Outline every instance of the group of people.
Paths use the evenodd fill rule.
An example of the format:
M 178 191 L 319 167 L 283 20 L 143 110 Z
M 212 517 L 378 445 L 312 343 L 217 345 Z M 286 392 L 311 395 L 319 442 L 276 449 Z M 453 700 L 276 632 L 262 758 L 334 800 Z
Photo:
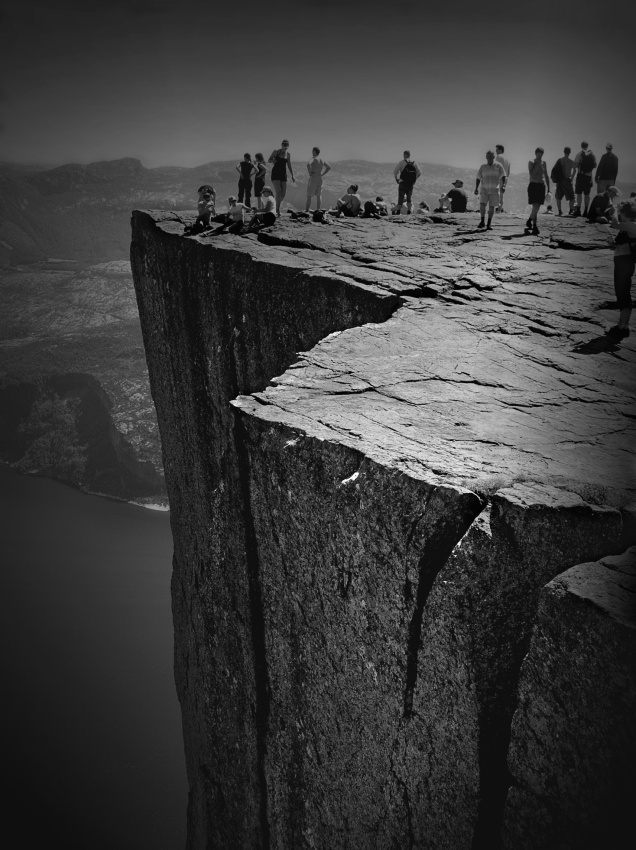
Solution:
M 614 204 L 620 193 L 615 184 L 618 173 L 618 159 L 610 142 L 599 162 L 587 143 L 583 141 L 579 152 L 572 160 L 570 147 L 566 147 L 548 175 L 543 147 L 536 147 L 534 158 L 528 161 L 528 200 L 531 210 L 525 228 L 527 233 L 539 234 L 537 219 L 541 206 L 550 201 L 551 179 L 554 184 L 558 217 L 563 215 L 562 201 L 568 201 L 570 217 L 584 216 L 592 223 L 608 223 L 617 232 L 614 261 L 614 285 L 620 314 L 618 324 L 608 332 L 612 338 L 622 339 L 628 336 L 631 311 L 631 283 L 636 263 L 636 193 L 618 207 Z M 222 224 L 214 233 L 235 233 L 253 232 L 277 222 L 286 193 L 288 175 L 296 183 L 289 151 L 289 140 L 283 139 L 280 148 L 273 150 L 267 162 L 271 164 L 271 187 L 266 185 L 267 167 L 262 153 L 256 153 L 253 162 L 248 152 L 236 167 L 239 176 L 237 196 L 229 196 L 227 213 L 216 214 L 216 192 L 210 184 L 199 187 L 198 214 L 195 224 L 185 230 L 191 235 L 211 228 L 213 222 Z M 398 187 L 397 203 L 390 205 L 379 195 L 372 201 L 363 202 L 357 184 L 351 184 L 333 208 L 324 211 L 321 206 L 323 178 L 332 168 L 320 155 L 320 148 L 314 147 L 306 166 L 308 178 L 304 213 L 291 213 L 295 217 L 309 216 L 314 197 L 316 202 L 314 220 L 328 220 L 325 216 L 375 218 L 413 212 L 413 190 L 423 172 L 406 149 L 392 172 Z M 506 159 L 504 146 L 499 144 L 486 153 L 486 161 L 477 171 L 474 193 L 479 199 L 480 218 L 478 229 L 492 230 L 494 212 L 504 212 L 504 197 L 510 176 L 510 162 Z M 462 179 L 456 179 L 448 192 L 440 197 L 437 212 L 463 213 L 467 211 L 468 197 Z M 417 208 L 416 214 L 429 214 L 428 205 L 422 200 Z M 256 207 L 250 207 L 253 190 Z M 591 200 L 594 181 L 598 189 Z

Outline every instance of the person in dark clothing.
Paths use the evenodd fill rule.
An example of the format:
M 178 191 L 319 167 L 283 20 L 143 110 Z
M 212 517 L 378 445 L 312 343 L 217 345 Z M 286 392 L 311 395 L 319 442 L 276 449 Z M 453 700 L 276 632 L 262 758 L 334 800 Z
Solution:
M 595 178 L 597 185 L 597 191 L 600 195 L 610 187 L 615 185 L 618 172 L 618 158 L 613 152 L 613 145 L 607 142 L 606 149 L 606 153 L 601 156 L 597 168 Z
M 593 198 L 588 211 L 587 221 L 591 223 L 602 223 L 606 224 L 610 222 L 613 216 L 614 209 L 613 204 L 614 199 L 618 197 L 619 191 L 616 187 L 610 186 L 605 192 L 599 193 Z
M 240 176 L 238 184 L 238 200 L 240 204 L 244 202 L 247 207 L 250 207 L 252 186 L 252 175 L 257 170 L 251 160 L 251 155 L 245 152 L 243 161 L 235 167 Z
M 466 213 L 468 198 L 467 192 L 463 188 L 463 181 L 458 179 L 453 182 L 453 188 L 444 197 L 450 204 L 451 212 L 456 213 Z
M 289 150 L 289 140 L 283 139 L 280 149 L 274 150 L 267 161 L 273 164 L 270 179 L 275 193 L 276 205 L 276 215 L 279 216 L 281 211 L 281 205 L 286 193 L 287 183 L 287 171 L 289 170 L 293 184 L 295 183 Z

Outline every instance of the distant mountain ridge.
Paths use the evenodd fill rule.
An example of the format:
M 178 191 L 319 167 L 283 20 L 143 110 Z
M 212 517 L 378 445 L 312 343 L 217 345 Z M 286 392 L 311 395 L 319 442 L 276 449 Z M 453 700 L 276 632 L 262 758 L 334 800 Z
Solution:
M 228 195 L 237 193 L 237 160 L 211 162 L 192 168 L 173 166 L 146 168 L 136 157 L 85 164 L 72 163 L 50 169 L 0 162 L 0 264 L 6 265 L 60 258 L 92 264 L 128 258 L 130 238 L 130 213 L 133 208 L 192 210 L 196 207 L 196 189 L 203 182 L 212 182 L 217 192 L 218 208 L 225 209 Z M 351 183 L 357 183 L 364 199 L 380 196 L 393 201 L 397 194 L 393 171 L 396 163 L 378 163 L 359 160 L 332 162 L 332 168 L 324 181 L 323 206 L 331 206 Z M 462 179 L 469 194 L 469 205 L 477 207 L 473 193 L 476 170 L 419 162 L 423 173 L 415 188 L 414 201 L 425 200 L 432 209 L 437 205 L 440 194 L 449 190 L 454 179 Z M 291 156 L 297 183 L 289 181 L 285 205 L 296 209 L 304 208 L 307 177 L 305 159 Z M 506 210 L 522 214 L 526 208 L 526 178 L 524 174 L 513 174 L 506 195 Z

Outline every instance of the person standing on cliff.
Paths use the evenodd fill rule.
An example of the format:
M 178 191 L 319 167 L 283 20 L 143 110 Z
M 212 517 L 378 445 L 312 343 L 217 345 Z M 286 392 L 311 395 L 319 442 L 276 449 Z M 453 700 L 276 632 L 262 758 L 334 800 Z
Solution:
M 596 166 L 596 158 L 594 154 L 589 148 L 588 142 L 582 140 L 581 145 L 581 149 L 575 158 L 574 163 L 577 171 L 575 181 L 576 204 L 574 209 L 573 216 L 581 216 L 581 204 L 584 200 L 584 208 L 583 215 L 587 215 L 590 201 L 590 194 L 593 183 L 593 173 Z
M 418 164 L 410 159 L 411 155 L 410 151 L 405 150 L 403 154 L 403 158 L 396 166 L 393 173 L 398 185 L 397 215 L 399 215 L 404 201 L 406 198 L 407 210 L 408 215 L 412 212 L 412 195 L 415 182 L 420 178 L 422 173 Z
M 317 209 L 321 209 L 322 178 L 331 170 L 331 166 L 326 162 L 319 158 L 321 148 L 315 147 L 312 150 L 312 156 L 307 165 L 307 169 L 309 177 L 307 188 L 306 209 L 307 213 L 310 209 L 312 197 L 316 196 Z
M 238 189 L 238 202 L 243 203 L 249 208 L 251 203 L 252 180 L 252 176 L 256 169 L 251 160 L 251 155 L 245 152 L 243 160 L 235 167 L 239 174 Z
M 499 162 L 495 162 L 495 153 L 490 149 L 486 154 L 486 163 L 481 165 L 477 174 L 474 194 L 479 196 L 481 218 L 478 227 L 492 230 L 492 220 L 495 209 L 499 204 L 500 192 L 500 186 L 506 184 L 506 175 L 503 165 Z M 487 226 L 485 220 L 486 206 L 489 206 Z
M 266 181 L 267 169 L 263 154 L 259 152 L 255 154 L 255 162 L 256 172 L 254 178 L 254 195 L 256 199 L 258 209 L 260 210 L 264 207 L 261 198 Z
M 608 330 L 607 334 L 611 339 L 620 340 L 630 336 L 629 324 L 632 310 L 631 287 L 632 280 L 636 266 L 636 198 L 631 198 L 618 206 L 614 211 L 610 227 L 619 231 L 615 241 L 614 264 L 614 285 L 617 305 L 620 311 L 618 324 Z
M 504 146 L 498 143 L 495 147 L 496 156 L 495 157 L 495 162 L 499 162 L 504 168 L 506 179 L 505 183 L 501 184 L 499 191 L 500 195 L 498 212 L 503 213 L 505 212 L 504 207 L 504 195 L 507 183 L 510 176 L 510 163 L 504 156 Z
M 526 231 L 531 231 L 533 235 L 539 235 L 539 231 L 537 223 L 537 216 L 541 205 L 544 204 L 546 197 L 546 186 L 549 193 L 550 189 L 550 183 L 546 164 L 543 160 L 544 148 L 538 147 L 535 151 L 535 159 L 528 162 L 529 179 L 528 190 L 528 202 L 531 206 L 531 212 L 526 224 Z
M 274 189 L 276 202 L 276 215 L 280 216 L 282 202 L 286 194 L 287 184 L 287 171 L 289 170 L 293 184 L 296 182 L 294 176 L 289 151 L 289 141 L 284 138 L 281 144 L 281 148 L 273 151 L 268 160 L 269 163 L 273 163 L 273 167 L 270 176 L 272 185 Z
M 613 145 L 610 143 L 606 143 L 606 153 L 602 155 L 599 161 L 595 177 L 597 185 L 597 193 L 601 194 L 607 191 L 608 188 L 615 185 L 618 172 L 618 158 L 613 152 Z
M 556 184 L 555 197 L 559 216 L 562 216 L 562 199 L 565 197 L 569 204 L 569 214 L 572 215 L 574 207 L 574 189 L 572 183 L 572 177 L 575 170 L 574 161 L 570 158 L 571 148 L 567 145 L 564 149 L 564 155 L 557 160 L 551 174 L 553 180 Z

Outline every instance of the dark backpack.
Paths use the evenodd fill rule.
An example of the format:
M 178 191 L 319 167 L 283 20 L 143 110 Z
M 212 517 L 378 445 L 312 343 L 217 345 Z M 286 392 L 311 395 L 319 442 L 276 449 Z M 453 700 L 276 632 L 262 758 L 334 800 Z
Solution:
M 579 165 L 579 169 L 580 173 L 584 174 L 588 174 L 595 168 L 597 164 L 595 155 L 591 152 L 584 152 L 581 157 Z
M 405 165 L 400 174 L 400 181 L 408 186 L 412 186 L 416 182 L 417 176 L 417 171 L 414 163 L 408 160 Z
M 557 183 L 563 180 L 563 166 L 561 160 L 562 159 L 558 159 L 552 169 L 550 175 L 551 180 L 556 183 Z

